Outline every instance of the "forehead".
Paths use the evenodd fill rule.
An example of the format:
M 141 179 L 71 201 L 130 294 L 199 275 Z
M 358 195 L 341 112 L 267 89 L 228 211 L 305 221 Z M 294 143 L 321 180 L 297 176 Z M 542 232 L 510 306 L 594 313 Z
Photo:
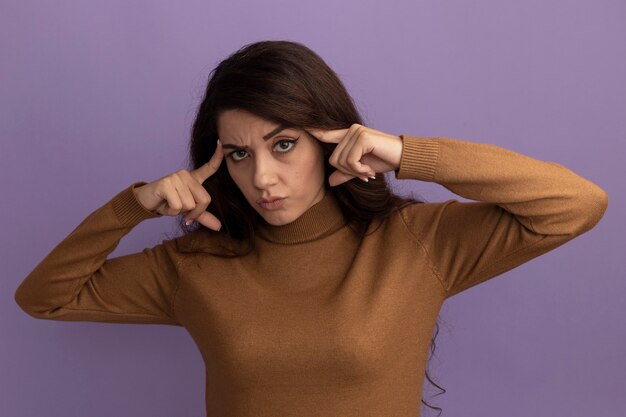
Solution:
M 263 142 L 280 133 L 289 133 L 298 129 L 292 128 L 288 128 L 260 117 L 247 111 L 239 109 L 232 109 L 225 111 L 219 115 L 217 120 L 218 136 L 223 143 L 235 143 L 251 141 L 259 141 Z

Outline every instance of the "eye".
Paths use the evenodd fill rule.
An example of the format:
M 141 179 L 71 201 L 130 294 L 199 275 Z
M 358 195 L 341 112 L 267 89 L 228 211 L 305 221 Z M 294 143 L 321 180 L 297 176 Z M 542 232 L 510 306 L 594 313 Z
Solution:
M 298 140 L 299 139 L 283 139 L 276 142 L 274 146 L 278 151 L 280 153 L 286 153 L 292 150 L 295 146 Z M 244 150 L 235 150 L 228 155 L 232 160 L 237 162 L 245 159 L 245 154 L 248 152 Z M 239 153 L 244 153 L 244 156 L 243 156 Z
M 243 150 L 236 150 L 232 152 L 228 155 L 228 156 L 235 161 L 239 161 L 244 158 L 237 158 L 236 155 L 241 152 L 247 152 Z
M 277 142 L 276 145 L 281 145 L 285 144 L 288 145 L 288 148 L 286 149 L 283 147 L 279 146 L 280 152 L 283 153 L 284 153 L 288 152 L 294 148 L 297 141 L 297 139 L 295 140 L 284 139 Z M 294 145 L 293 146 L 289 146 L 290 145 Z

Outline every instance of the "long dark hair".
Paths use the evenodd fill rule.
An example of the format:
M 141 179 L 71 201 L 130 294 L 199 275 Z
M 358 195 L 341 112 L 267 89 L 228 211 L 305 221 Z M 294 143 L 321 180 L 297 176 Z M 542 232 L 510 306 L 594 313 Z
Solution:
M 351 97 L 334 71 L 313 51 L 300 43 L 283 40 L 267 40 L 245 45 L 222 61 L 210 72 L 204 96 L 199 106 L 192 128 L 189 146 L 190 169 L 196 169 L 207 162 L 215 152 L 218 138 L 217 125 L 218 116 L 226 110 L 241 109 L 272 122 L 289 127 L 303 127 L 323 129 L 340 129 L 363 123 Z M 242 256 L 253 250 L 255 227 L 263 219 L 249 204 L 230 176 L 226 164 L 222 163 L 217 171 L 202 184 L 212 198 L 207 210 L 220 220 L 222 227 L 218 233 L 197 222 L 190 226 L 184 225 L 184 216 L 180 217 L 179 227 L 185 235 L 210 235 L 213 241 L 221 241 L 219 256 Z M 395 195 L 390 189 L 384 175 L 378 174 L 367 183 L 359 180 L 351 180 L 335 187 L 328 186 L 328 178 L 335 169 L 327 160 L 337 144 L 321 142 L 325 157 L 324 169 L 326 191 L 334 195 L 348 224 L 360 237 L 364 236 L 371 222 L 387 218 L 396 210 L 408 204 L 425 202 L 413 198 Z M 436 337 L 440 325 L 436 322 L 436 331 L 431 343 L 431 357 L 434 351 Z M 426 370 L 427 379 L 440 389 L 445 390 L 433 382 Z M 432 407 L 422 399 L 425 406 Z

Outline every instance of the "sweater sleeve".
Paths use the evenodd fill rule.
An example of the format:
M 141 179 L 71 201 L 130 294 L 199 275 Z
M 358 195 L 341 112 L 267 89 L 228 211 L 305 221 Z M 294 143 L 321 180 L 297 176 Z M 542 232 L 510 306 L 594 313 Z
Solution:
M 49 320 L 160 324 L 180 325 L 172 313 L 172 302 L 178 283 L 177 266 L 173 260 L 176 249 L 174 241 L 166 240 L 151 248 L 147 248 L 140 252 L 108 259 L 107 255 L 115 249 L 122 237 L 143 220 L 162 216 L 142 206 L 132 190 L 146 182 L 136 182 L 117 194 L 107 203 L 90 214 L 42 260 L 17 288 L 14 297 L 17 304 L 32 317 Z
M 604 215 L 608 205 L 608 195 L 600 187 L 559 164 L 535 159 L 495 145 L 478 143 L 451 138 L 420 138 L 401 134 L 403 145 L 400 167 L 394 172 L 397 179 L 413 179 L 438 183 L 459 196 L 476 201 L 464 202 L 453 199 L 438 203 L 414 204 L 400 213 L 408 229 L 430 258 L 433 271 L 441 283 L 447 298 L 492 278 L 560 246 L 594 227 Z

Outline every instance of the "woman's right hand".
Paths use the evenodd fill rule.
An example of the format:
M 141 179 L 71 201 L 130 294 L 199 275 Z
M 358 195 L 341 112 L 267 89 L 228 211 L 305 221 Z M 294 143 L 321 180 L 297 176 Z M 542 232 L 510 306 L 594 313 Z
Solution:
M 205 210 L 211 201 L 211 197 L 201 184 L 217 171 L 223 159 L 224 155 L 221 144 L 218 139 L 216 151 L 209 161 L 194 171 L 183 169 L 144 185 L 137 187 L 133 190 L 140 203 L 150 211 L 154 211 L 162 215 L 173 216 L 184 214 L 186 223 L 196 220 L 208 228 L 218 231 L 221 227 L 221 222 L 211 213 Z

